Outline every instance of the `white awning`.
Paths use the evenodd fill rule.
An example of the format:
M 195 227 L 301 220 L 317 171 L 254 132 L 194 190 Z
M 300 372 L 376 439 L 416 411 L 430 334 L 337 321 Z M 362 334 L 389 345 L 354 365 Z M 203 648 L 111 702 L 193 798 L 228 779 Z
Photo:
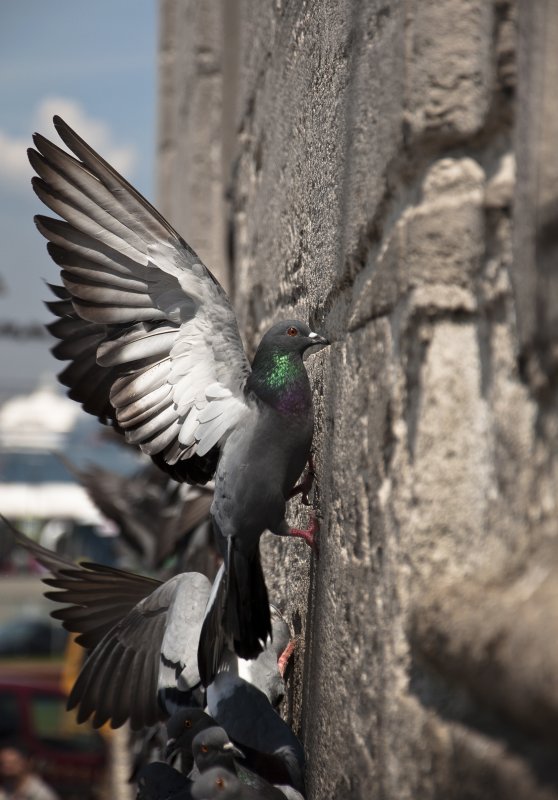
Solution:
M 105 521 L 82 487 L 76 484 L 65 483 L 18 484 L 12 483 L 0 485 L 0 512 L 9 519 L 27 518 L 36 519 L 71 519 L 81 524 L 104 525 Z

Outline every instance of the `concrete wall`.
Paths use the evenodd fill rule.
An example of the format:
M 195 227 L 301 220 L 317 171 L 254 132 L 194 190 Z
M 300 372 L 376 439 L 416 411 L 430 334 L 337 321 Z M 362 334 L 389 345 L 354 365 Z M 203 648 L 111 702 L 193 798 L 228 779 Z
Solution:
M 558 211 L 555 78 L 558 70 L 558 7 L 553 1 L 503 0 L 323 0 L 162 0 L 161 115 L 161 205 L 205 261 L 229 282 L 249 349 L 272 321 L 292 315 L 307 319 L 334 344 L 309 361 L 317 411 L 315 446 L 318 479 L 314 499 L 322 523 L 319 560 L 299 542 L 262 538 L 271 595 L 288 611 L 298 643 L 285 712 L 305 743 L 310 799 L 558 798 L 558 596 L 556 307 L 552 299 L 558 271 L 552 259 Z M 291 520 L 305 523 L 307 510 L 293 502 Z

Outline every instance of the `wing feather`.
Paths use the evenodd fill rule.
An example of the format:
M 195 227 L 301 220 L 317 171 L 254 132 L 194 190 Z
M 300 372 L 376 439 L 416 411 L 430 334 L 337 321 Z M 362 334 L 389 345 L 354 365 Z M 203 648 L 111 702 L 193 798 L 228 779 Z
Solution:
M 123 426 L 127 425 L 134 426 L 146 419 L 154 413 L 166 407 L 170 403 L 169 397 L 171 393 L 171 388 L 165 384 L 158 387 L 148 394 L 148 408 L 143 397 L 140 401 L 133 402 L 123 407 L 120 416 L 120 424 Z
M 38 176 L 33 179 L 34 190 L 43 203 L 62 219 L 39 216 L 35 220 L 40 233 L 47 238 L 50 256 L 61 269 L 62 288 L 53 289 L 58 299 L 49 306 L 58 319 L 48 328 L 60 341 L 54 348 L 55 357 L 71 362 L 60 378 L 86 409 L 109 421 L 174 477 L 208 479 L 215 464 L 215 457 L 207 458 L 248 411 L 243 389 L 250 370 L 239 335 L 236 318 L 223 289 L 195 254 L 163 217 L 97 153 L 57 116 L 53 121 L 61 138 L 74 155 L 70 155 L 38 133 L 34 137 L 35 148 L 29 150 L 29 159 Z
M 208 579 L 199 573 L 186 573 L 175 577 L 163 584 L 156 580 L 103 565 L 88 563 L 78 565 L 38 545 L 5 521 L 17 543 L 30 552 L 52 574 L 42 581 L 57 590 L 46 592 L 49 598 L 65 605 L 51 614 L 62 621 L 65 629 L 82 634 L 77 640 L 91 651 L 73 687 L 68 700 L 68 708 L 78 707 L 78 721 L 84 721 L 93 715 L 93 726 L 98 727 L 110 720 L 113 727 L 118 727 L 128 719 L 134 729 L 152 725 L 162 717 L 158 702 L 160 656 L 163 645 L 183 669 L 185 654 L 191 653 L 188 674 L 191 689 L 199 680 L 199 674 L 191 666 L 196 663 L 197 643 L 210 586 Z

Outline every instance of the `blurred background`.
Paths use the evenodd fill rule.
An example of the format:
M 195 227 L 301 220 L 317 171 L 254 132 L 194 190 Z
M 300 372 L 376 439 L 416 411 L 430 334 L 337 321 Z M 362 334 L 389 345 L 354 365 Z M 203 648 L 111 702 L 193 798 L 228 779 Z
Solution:
M 156 116 L 157 6 L 155 0 L 103 0 L 85 5 L 66 0 L 25 0 L 20 3 L 0 4 L 0 423 L 0 511 L 32 537 L 63 554 L 108 563 L 138 563 L 138 550 L 117 544 L 118 525 L 98 509 L 79 480 L 75 470 L 93 464 L 116 475 L 130 475 L 142 467 L 139 456 L 109 439 L 97 421 L 66 397 L 55 376 L 64 367 L 49 354 L 52 341 L 43 324 L 50 318 L 43 301 L 50 299 L 46 284 L 56 272 L 32 218 L 42 208 L 29 185 L 32 173 L 26 154 L 34 130 L 56 140 L 51 116 L 58 113 L 148 197 L 153 197 Z M 105 784 L 108 735 L 77 724 L 65 710 L 64 673 L 70 663 L 67 635 L 48 615 L 51 604 L 43 598 L 36 564 L 23 552 L 10 549 L 4 532 L 0 541 L 0 742 L 15 738 L 34 754 L 36 765 L 50 784 L 63 796 L 96 796 Z M 61 453 L 71 453 L 71 465 L 61 459 Z

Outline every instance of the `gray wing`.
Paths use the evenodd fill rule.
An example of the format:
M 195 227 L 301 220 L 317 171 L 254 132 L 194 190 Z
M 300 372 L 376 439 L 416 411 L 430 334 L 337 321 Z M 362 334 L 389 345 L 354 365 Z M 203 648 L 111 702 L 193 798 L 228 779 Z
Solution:
M 164 693 L 165 689 L 175 687 L 182 692 L 186 692 L 199 684 L 200 680 L 197 662 L 197 654 L 201 629 L 211 587 L 209 580 L 201 573 L 184 573 L 177 577 L 176 589 L 168 612 L 166 628 L 161 646 L 161 663 L 158 682 L 159 690 Z
M 97 384 L 90 387 L 99 396 L 90 404 L 84 377 L 91 368 L 90 356 L 83 367 L 78 345 L 72 345 L 65 325 L 81 330 L 87 356 L 94 350 L 96 366 L 108 371 L 103 374 L 109 384 L 109 397 L 117 424 L 128 441 L 171 466 L 188 458 L 206 456 L 228 433 L 247 411 L 242 390 L 250 370 L 240 339 L 235 315 L 221 286 L 195 254 L 156 210 L 58 117 L 53 119 L 58 133 L 77 158 L 72 157 L 37 133 L 33 139 L 38 150 L 28 150 L 31 163 L 39 177 L 32 180 L 38 197 L 64 221 L 39 216 L 36 220 L 40 232 L 49 240 L 48 253 L 61 268 L 61 277 L 73 310 L 58 327 L 64 346 L 58 345 L 58 357 L 69 357 L 72 362 L 66 379 L 73 385 L 81 381 L 81 403 L 104 408 Z
M 91 652 L 74 685 L 68 701 L 68 708 L 79 706 L 77 719 L 81 722 L 93 715 L 93 726 L 98 727 L 110 720 L 112 727 L 118 727 L 129 719 L 132 728 L 137 729 L 154 724 L 163 716 L 158 700 L 159 672 L 162 667 L 165 635 L 168 623 L 173 636 L 177 636 L 177 645 L 170 655 L 175 661 L 174 686 L 183 669 L 193 688 L 200 679 L 192 672 L 191 663 L 197 664 L 197 643 L 194 632 L 180 631 L 180 627 L 200 626 L 210 587 L 208 579 L 197 573 L 184 573 L 164 583 L 147 577 L 101 565 L 88 563 L 77 565 L 34 543 L 2 517 L 16 541 L 33 555 L 53 576 L 41 580 L 57 590 L 44 593 L 47 598 L 67 605 L 52 612 L 51 616 L 60 620 L 67 630 L 78 633 L 77 642 Z M 186 655 L 193 636 L 192 657 L 186 664 Z M 171 613 L 174 606 L 180 615 Z
M 124 435 L 124 431 L 119 425 L 116 418 L 116 410 L 110 401 L 110 393 L 113 385 L 121 373 L 118 367 L 111 368 L 100 366 L 97 361 L 97 350 L 107 335 L 107 326 L 83 320 L 75 311 L 69 293 L 64 286 L 48 285 L 56 299 L 45 303 L 56 319 L 46 327 L 54 337 L 61 341 L 51 349 L 53 354 L 58 360 L 69 360 L 70 364 L 58 375 L 59 381 L 68 388 L 68 397 L 82 404 L 85 411 L 99 418 L 102 423 L 109 425 L 120 435 Z M 151 454 L 152 461 L 175 480 L 199 484 L 205 484 L 213 475 L 217 458 L 216 447 L 203 456 L 193 455 L 184 461 L 179 461 L 172 465 L 165 461 L 165 452 Z M 66 223 L 42 217 L 35 217 L 39 226 L 48 224 L 61 226 Z
M 176 577 L 157 588 L 136 606 L 109 631 L 89 655 L 73 687 L 68 700 L 68 708 L 78 707 L 77 721 L 82 722 L 93 715 L 92 723 L 94 727 L 99 727 L 109 721 L 112 727 L 117 728 L 129 719 L 131 728 L 135 730 L 152 725 L 164 716 L 158 701 L 158 681 L 161 647 L 165 633 L 168 609 L 172 602 L 176 588 Z
M 13 527 L 5 518 L 0 516 L 18 545 L 25 548 L 53 577 L 42 577 L 43 583 L 58 590 L 45 592 L 46 597 L 56 602 L 66 604 L 65 608 L 57 609 L 51 612 L 51 616 L 62 621 L 63 628 L 77 634 L 76 641 L 89 651 L 99 644 L 107 633 L 146 597 L 161 585 L 160 581 L 133 573 L 94 563 L 77 564 L 39 545 Z
M 114 409 L 110 403 L 109 397 L 112 384 L 119 375 L 115 370 L 108 370 L 99 366 L 96 361 L 97 349 L 106 336 L 106 326 L 82 320 L 74 311 L 70 295 L 64 287 L 47 284 L 57 299 L 46 302 L 47 306 L 56 319 L 47 326 L 50 333 L 61 341 L 52 348 L 53 355 L 59 360 L 72 362 L 57 376 L 61 383 L 67 387 L 69 397 L 81 403 L 85 411 L 96 416 L 104 423 L 113 423 L 117 429 Z
M 167 581 L 142 600 L 110 631 L 90 654 L 73 688 L 68 701 L 68 708 L 79 706 L 77 720 L 81 722 L 93 715 L 93 726 L 98 727 L 110 721 L 112 727 L 117 728 L 129 719 L 132 730 L 148 727 L 165 716 L 165 707 L 168 691 L 173 697 L 182 692 L 187 698 L 200 682 L 197 666 L 197 649 L 202 620 L 210 588 L 209 580 L 199 573 L 184 573 Z

